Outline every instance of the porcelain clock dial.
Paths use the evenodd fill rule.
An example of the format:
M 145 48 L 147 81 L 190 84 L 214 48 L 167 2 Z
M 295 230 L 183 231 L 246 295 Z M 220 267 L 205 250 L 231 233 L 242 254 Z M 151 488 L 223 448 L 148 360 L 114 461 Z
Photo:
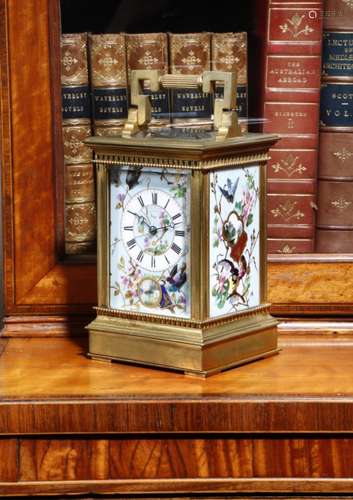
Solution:
M 113 168 L 111 172 L 110 193 L 111 204 L 110 239 L 110 307 L 122 310 L 190 318 L 190 289 L 189 284 L 190 262 L 189 254 L 190 250 L 190 173 L 182 171 L 149 171 L 127 166 Z
M 122 238 L 127 252 L 133 261 L 142 268 L 149 271 L 164 271 L 177 263 L 183 253 L 185 245 L 185 221 L 182 208 L 171 194 L 159 189 L 144 189 L 136 193 L 125 206 L 122 218 Z

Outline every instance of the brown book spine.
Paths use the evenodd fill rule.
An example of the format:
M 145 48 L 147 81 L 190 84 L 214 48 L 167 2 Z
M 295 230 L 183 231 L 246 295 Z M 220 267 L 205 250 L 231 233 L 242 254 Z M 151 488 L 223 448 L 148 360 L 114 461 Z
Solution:
M 93 254 L 95 250 L 96 242 L 96 213 L 94 189 L 94 170 L 92 162 L 92 154 L 90 150 L 83 142 L 91 133 L 91 111 L 89 83 L 87 61 L 87 34 L 63 34 L 61 38 L 61 70 L 63 133 L 65 174 L 64 179 L 65 201 L 65 252 L 69 255 Z
M 128 112 L 128 96 L 126 62 L 126 47 L 124 34 L 101 34 L 97 35 L 89 35 L 89 54 L 93 109 L 93 122 L 95 135 L 104 135 L 117 136 L 121 135 L 121 131 Z
M 318 210 L 316 240 L 316 250 L 321 253 L 353 253 L 353 173 L 352 169 L 353 153 L 353 115 L 352 111 L 353 97 L 353 3 L 349 0 L 325 0 L 321 101 L 320 126 L 320 142 L 318 196 Z
M 270 152 L 271 159 L 268 166 L 268 251 L 282 254 L 299 253 L 313 250 L 314 243 L 318 148 L 319 106 L 321 69 L 322 1 L 273 1 L 269 4 L 264 99 L 264 132 L 278 133 L 281 139 Z
M 334 30 L 351 31 L 353 26 L 353 4 L 351 0 L 325 0 L 324 21 L 324 26 L 325 30 Z
M 168 37 L 166 33 L 146 33 L 142 34 L 126 34 L 127 63 L 129 86 L 131 79 L 131 71 L 140 69 L 145 70 L 158 70 L 163 74 L 167 74 L 169 70 L 168 51 Z M 152 116 L 151 125 L 164 125 L 170 123 L 170 93 L 167 89 L 156 92 L 151 92 L 147 84 L 144 89 L 145 93 L 151 96 Z
M 171 73 L 176 74 L 201 75 L 203 72 L 211 69 L 211 33 L 189 33 L 187 34 L 169 34 L 170 66 Z M 172 111 L 173 123 L 198 123 L 202 126 L 205 123 L 210 123 L 212 110 L 212 99 L 211 95 L 195 89 L 186 89 L 181 88 L 171 90 Z
M 322 132 L 321 136 L 320 149 L 320 167 L 318 189 L 317 245 L 317 251 L 323 253 L 352 253 L 353 249 L 353 173 L 352 169 L 353 153 L 353 133 Z
M 247 32 L 241 32 L 239 33 L 212 33 L 211 40 L 212 70 L 233 72 L 237 72 L 237 99 L 236 99 L 238 115 L 242 130 L 245 134 L 247 130 L 248 108 L 248 65 Z M 216 89 L 216 94 L 223 95 L 223 88 L 219 85 Z

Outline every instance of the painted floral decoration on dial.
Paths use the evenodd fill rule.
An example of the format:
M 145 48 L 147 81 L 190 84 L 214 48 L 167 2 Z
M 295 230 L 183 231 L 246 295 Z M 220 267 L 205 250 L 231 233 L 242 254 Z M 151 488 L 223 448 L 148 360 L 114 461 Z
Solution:
M 110 306 L 118 309 L 184 317 L 190 317 L 190 296 L 188 280 L 189 256 L 189 174 L 185 172 L 146 171 L 136 167 L 116 167 L 111 170 L 111 217 Z

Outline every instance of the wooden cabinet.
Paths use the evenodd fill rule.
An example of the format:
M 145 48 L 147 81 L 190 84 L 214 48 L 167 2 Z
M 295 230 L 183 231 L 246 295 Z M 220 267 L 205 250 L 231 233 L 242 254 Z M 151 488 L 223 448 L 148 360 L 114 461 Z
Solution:
M 83 339 L 32 339 L 4 339 L 1 344 L 0 369 L 2 383 L 0 391 L 0 455 L 7 460 L 0 460 L 0 495 L 98 494 L 187 496 L 199 494 L 223 496 L 241 494 L 261 497 L 282 495 L 302 497 L 323 494 L 350 494 L 353 486 L 352 391 L 351 380 L 353 348 L 326 342 L 313 343 L 310 339 L 302 340 L 301 345 L 289 339 L 281 341 L 282 351 L 279 355 L 220 374 L 205 380 L 168 372 L 119 364 L 108 364 L 90 360 L 83 356 L 88 347 Z
M 96 271 L 94 263 L 66 261 L 61 258 L 60 185 L 63 170 L 60 145 L 60 90 L 58 86 L 58 55 L 60 28 L 59 4 L 58 0 L 0 0 L 0 103 L 4 262 L 5 336 L 24 337 L 0 340 L 0 495 L 130 494 L 161 495 L 254 495 L 259 496 L 337 494 L 350 496 L 352 489 L 352 386 L 350 378 L 352 363 L 351 317 L 353 301 L 353 264 L 350 257 L 304 256 L 269 262 L 269 293 L 274 312 L 283 317 L 299 319 L 332 318 L 337 322 L 331 327 L 312 323 L 285 323 L 281 330 L 297 334 L 281 336 L 282 351 L 278 356 L 236 369 L 203 381 L 174 374 L 120 365 L 105 365 L 85 358 L 86 344 L 76 339 L 44 339 L 39 337 L 82 333 L 96 301 Z M 265 3 L 261 0 L 251 3 L 255 11 Z
M 224 495 L 287 495 L 350 494 L 353 484 L 352 393 L 350 376 L 353 348 L 330 343 L 314 344 L 310 339 L 302 340 L 301 346 L 289 339 L 281 341 L 282 354 L 223 373 L 205 380 L 173 373 L 119 364 L 107 364 L 85 358 L 86 344 L 83 339 L 32 339 L 3 339 L 1 343 L 0 370 L 2 382 L 0 392 L 0 454 L 7 460 L 0 460 L 0 495 L 100 494 L 139 495 L 211 494 Z

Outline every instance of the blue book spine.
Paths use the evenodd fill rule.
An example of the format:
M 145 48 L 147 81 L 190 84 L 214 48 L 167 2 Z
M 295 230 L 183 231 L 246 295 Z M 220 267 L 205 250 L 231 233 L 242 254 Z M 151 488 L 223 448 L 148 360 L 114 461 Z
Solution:
M 323 33 L 322 71 L 322 75 L 324 79 L 330 78 L 341 79 L 353 78 L 353 32 L 337 32 L 327 31 Z
M 321 102 L 320 123 L 322 128 L 329 127 L 353 127 L 353 83 L 333 82 L 327 82 L 322 84 L 321 91 Z

